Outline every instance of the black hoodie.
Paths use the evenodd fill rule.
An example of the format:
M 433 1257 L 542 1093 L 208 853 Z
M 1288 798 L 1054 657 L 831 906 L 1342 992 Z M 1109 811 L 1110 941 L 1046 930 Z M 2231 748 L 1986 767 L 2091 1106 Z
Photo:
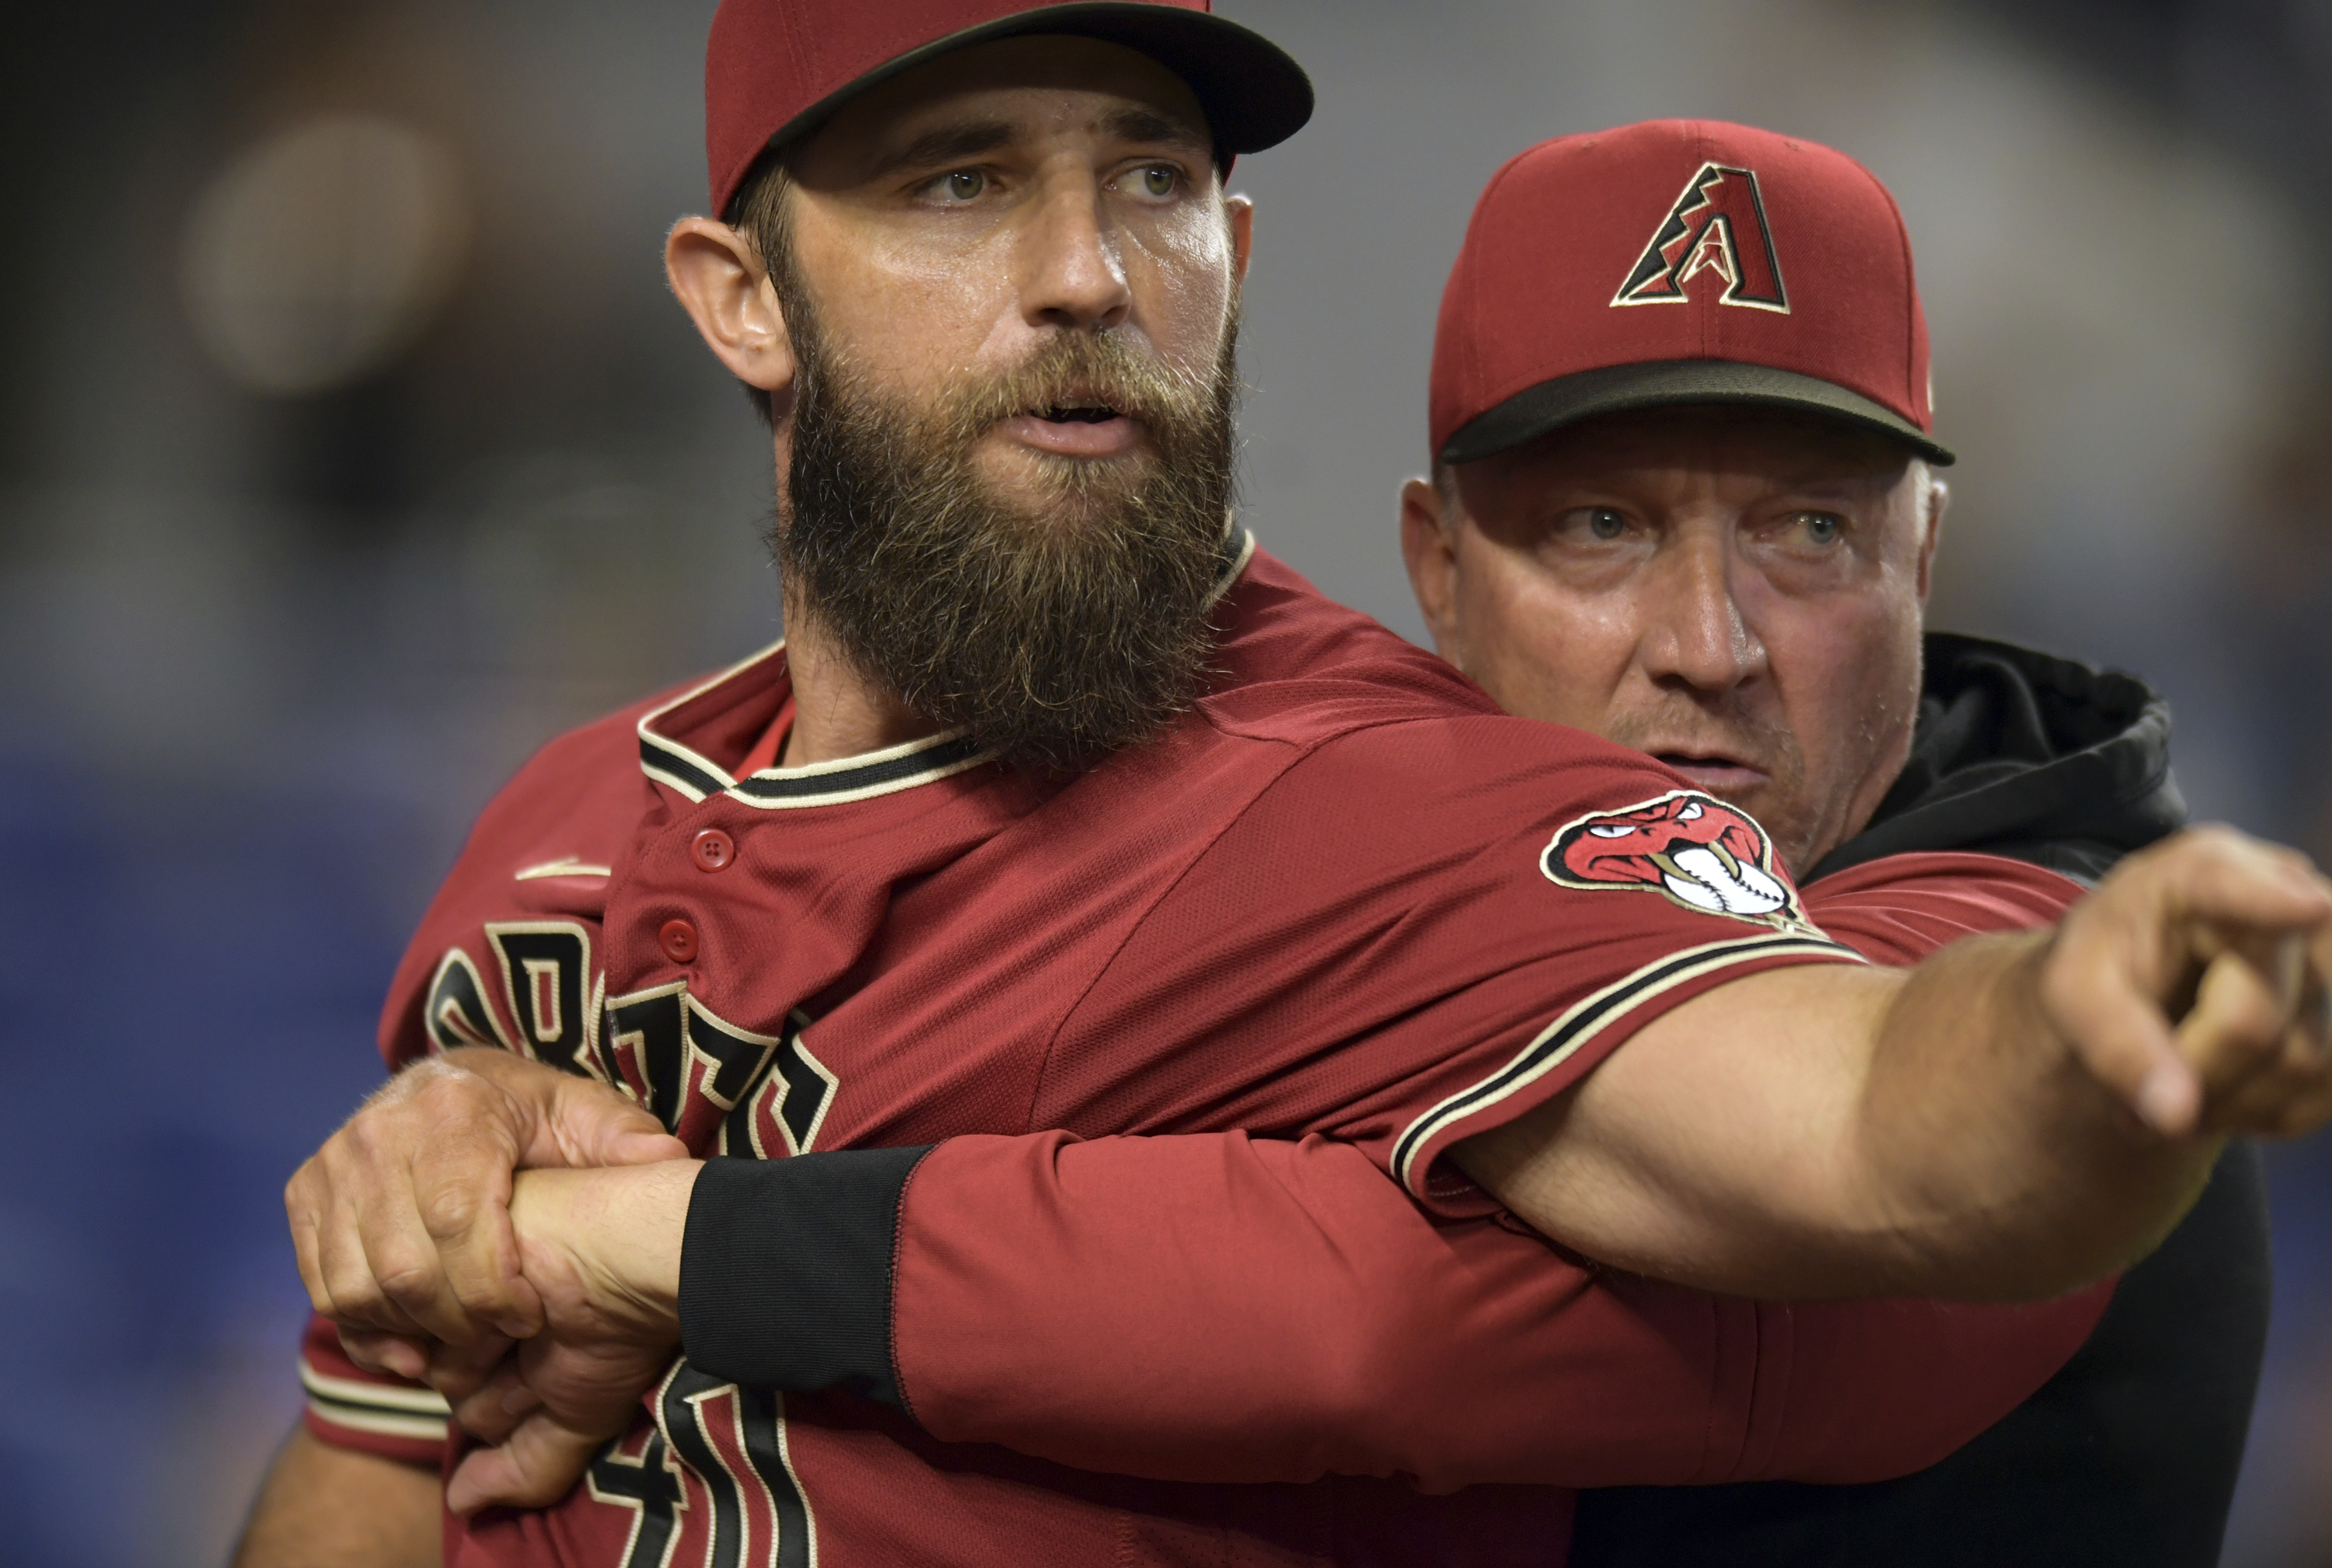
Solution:
M 2158 1251 L 2128 1273 L 2087 1345 L 2031 1400 L 1939 1466 L 1892 1482 L 1840 1488 L 1774 1482 L 1698 1488 L 1621 1488 L 1581 1495 L 1570 1568 L 1802 1568 L 1821 1564 L 1908 1568 L 2101 1563 L 2126 1568 L 2203 1568 L 2218 1561 L 2263 1354 L 2269 1312 L 2270 1261 L 2263 1173 L 2255 1148 L 2232 1146 L 2198 1205 Z M 2001 644 L 1931 633 L 1919 720 L 1907 768 L 1864 831 L 1823 859 L 1807 880 L 1897 852 L 1964 850 L 2011 856 L 2093 882 L 2120 856 L 2178 828 L 2185 811 L 2168 767 L 2168 704 L 2138 681 Z

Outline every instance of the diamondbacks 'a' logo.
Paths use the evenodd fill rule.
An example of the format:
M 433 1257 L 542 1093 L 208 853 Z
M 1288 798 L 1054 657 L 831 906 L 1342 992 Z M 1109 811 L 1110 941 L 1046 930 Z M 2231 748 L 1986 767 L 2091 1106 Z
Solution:
M 1581 817 L 1560 829 L 1541 857 L 1543 874 L 1560 885 L 1588 891 L 1632 890 L 1657 893 L 1688 909 L 1786 930 L 1811 930 L 1790 883 L 1774 870 L 1770 841 L 1762 827 L 1744 812 L 1697 792 L 1675 791 L 1633 808 Z
M 1754 171 L 1705 162 L 1687 183 L 1610 303 L 1617 306 L 1687 302 L 1693 280 L 1712 272 L 1725 282 L 1720 303 L 1788 314 L 1791 309 Z

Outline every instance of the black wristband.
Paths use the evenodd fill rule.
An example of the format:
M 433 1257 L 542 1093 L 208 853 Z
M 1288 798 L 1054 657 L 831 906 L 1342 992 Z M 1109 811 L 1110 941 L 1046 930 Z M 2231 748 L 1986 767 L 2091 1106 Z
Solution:
M 687 1358 L 702 1371 L 750 1386 L 804 1392 L 843 1387 L 904 1410 L 892 1353 L 891 1317 L 894 1251 L 900 1205 L 908 1176 L 931 1146 L 813 1153 L 770 1161 L 721 1157 L 707 1162 L 693 1186 L 684 1235 L 678 1305 Z

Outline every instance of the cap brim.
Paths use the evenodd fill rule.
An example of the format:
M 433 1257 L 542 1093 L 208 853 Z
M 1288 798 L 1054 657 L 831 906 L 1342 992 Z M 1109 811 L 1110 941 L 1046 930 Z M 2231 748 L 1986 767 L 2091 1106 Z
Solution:
M 1900 440 L 1934 464 L 1951 465 L 1956 456 L 1910 421 L 1878 403 L 1829 381 L 1785 370 L 1725 360 L 1696 359 L 1660 361 L 1601 368 L 1559 378 L 1525 389 L 1459 427 L 1438 454 L 1444 464 L 1461 464 L 1512 450 L 1553 430 L 1596 416 L 1632 410 L 1695 404 L 1745 405 L 1817 413 L 1881 432 Z
M 1287 53 L 1252 30 L 1209 13 L 1130 0 L 1085 0 L 1025 11 L 948 35 L 883 63 L 792 118 L 769 139 L 767 147 L 781 146 L 817 129 L 846 102 L 884 82 L 951 52 L 1003 38 L 1040 34 L 1086 37 L 1114 43 L 1148 55 L 1181 78 L 1199 100 L 1219 158 L 1259 151 L 1289 139 L 1309 120 L 1314 108 L 1314 92 L 1307 74 Z

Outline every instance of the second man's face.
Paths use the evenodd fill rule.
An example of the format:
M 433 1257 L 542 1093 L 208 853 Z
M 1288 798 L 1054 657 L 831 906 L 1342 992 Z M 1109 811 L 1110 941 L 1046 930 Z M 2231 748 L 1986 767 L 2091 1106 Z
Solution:
M 1922 614 L 1943 492 L 1887 438 L 1797 416 L 1690 407 L 1607 416 L 1458 470 L 1458 516 L 1429 485 L 1413 483 L 1404 496 L 1404 548 L 1421 607 L 1439 648 L 1511 712 L 1569 724 L 1655 755 L 1702 788 L 1754 814 L 1799 874 L 1863 826 L 1901 767 L 1917 711 Z

